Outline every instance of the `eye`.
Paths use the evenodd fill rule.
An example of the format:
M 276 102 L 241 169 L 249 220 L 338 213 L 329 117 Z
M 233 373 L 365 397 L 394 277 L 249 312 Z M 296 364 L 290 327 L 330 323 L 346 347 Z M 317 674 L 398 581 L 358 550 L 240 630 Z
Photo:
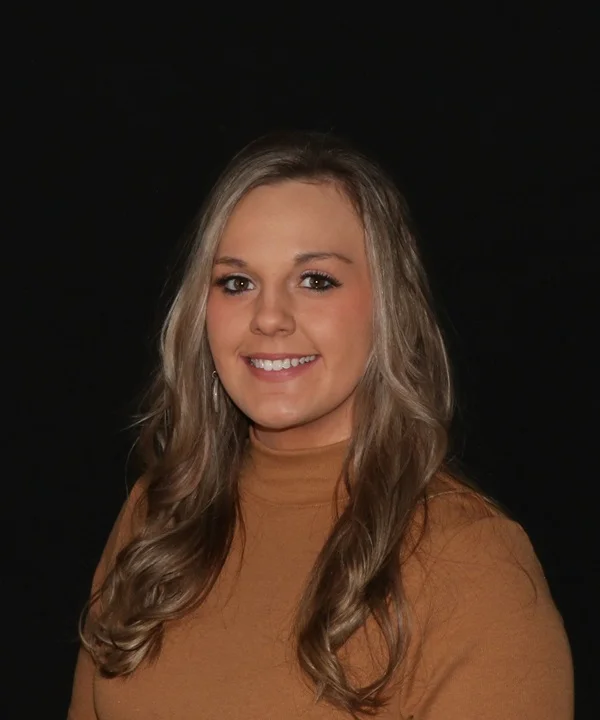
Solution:
M 302 286 L 317 292 L 324 292 L 340 286 L 342 284 L 326 272 L 318 271 L 319 272 L 312 271 L 303 274 L 302 276 L 303 284 L 305 280 L 309 281 L 308 285 L 304 283 Z
M 301 287 L 317 292 L 324 292 L 340 286 L 342 284 L 326 272 L 319 271 L 311 271 L 303 274 Z M 231 295 L 239 295 L 255 288 L 249 278 L 239 275 L 228 275 L 215 280 L 215 285 L 222 288 L 223 293 Z
M 232 295 L 237 295 L 249 290 L 252 283 L 248 278 L 238 275 L 229 275 L 218 279 L 214 282 L 217 286 L 221 287 L 224 293 Z

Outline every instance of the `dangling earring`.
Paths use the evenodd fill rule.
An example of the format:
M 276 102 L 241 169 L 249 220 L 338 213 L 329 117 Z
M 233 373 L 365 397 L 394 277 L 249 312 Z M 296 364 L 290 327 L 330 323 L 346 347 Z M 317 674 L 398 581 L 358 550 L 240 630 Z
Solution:
M 213 381 L 212 387 L 212 391 L 213 405 L 215 413 L 219 412 L 218 386 L 218 375 L 215 369 L 212 373 Z

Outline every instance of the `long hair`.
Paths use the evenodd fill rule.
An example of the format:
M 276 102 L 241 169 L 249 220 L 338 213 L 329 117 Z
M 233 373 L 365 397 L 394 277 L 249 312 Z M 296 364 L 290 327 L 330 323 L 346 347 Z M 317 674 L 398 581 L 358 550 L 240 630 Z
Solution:
M 237 524 L 243 529 L 238 484 L 250 422 L 220 387 L 220 411 L 215 413 L 210 401 L 213 363 L 204 326 L 213 260 L 225 225 L 239 201 L 254 188 L 290 180 L 333 183 L 349 198 L 364 227 L 366 251 L 372 279 L 374 336 L 372 352 L 356 392 L 352 433 L 342 474 L 348 497 L 313 567 L 298 608 L 294 630 L 298 662 L 320 698 L 351 714 L 373 714 L 386 703 L 385 691 L 406 654 L 409 635 L 401 558 L 411 521 L 431 479 L 444 467 L 454 400 L 448 359 L 403 197 L 379 166 L 340 140 L 324 134 L 304 133 L 265 137 L 249 145 L 235 157 L 218 180 L 201 213 L 181 283 L 166 318 L 161 335 L 160 360 L 141 421 L 138 446 L 146 473 L 145 516 L 141 530 L 124 546 L 92 603 L 99 600 L 97 612 L 89 612 L 81 637 L 104 675 L 125 675 L 159 654 L 165 623 L 183 616 L 207 598 L 227 559 Z M 382 675 L 364 687 L 353 687 L 339 651 L 369 617 L 376 621 L 387 646 L 387 662 Z

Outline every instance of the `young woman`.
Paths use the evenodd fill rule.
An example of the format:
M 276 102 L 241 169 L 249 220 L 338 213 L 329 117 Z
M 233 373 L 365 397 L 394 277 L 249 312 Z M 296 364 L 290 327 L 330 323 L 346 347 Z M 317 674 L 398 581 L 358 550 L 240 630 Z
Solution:
M 490 500 L 449 470 L 447 456 L 453 397 L 448 360 L 403 201 L 393 184 L 373 162 L 330 136 L 301 134 L 258 140 L 236 156 L 217 183 L 203 211 L 181 284 L 164 324 L 160 362 L 138 439 L 145 470 L 122 510 L 98 566 L 82 635 L 69 718 L 73 720 L 194 720 L 376 717 L 423 720 L 567 720 L 573 715 L 572 661 L 563 625 L 527 535 Z

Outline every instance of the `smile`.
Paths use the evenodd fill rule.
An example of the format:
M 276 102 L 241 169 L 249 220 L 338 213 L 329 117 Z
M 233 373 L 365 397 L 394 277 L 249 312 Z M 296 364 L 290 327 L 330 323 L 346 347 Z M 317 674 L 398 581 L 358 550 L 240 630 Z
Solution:
M 255 368 L 264 370 L 268 372 L 272 371 L 277 372 L 302 365 L 312 362 L 316 359 L 317 355 L 308 355 L 308 356 L 278 359 L 274 360 L 255 358 L 249 358 L 250 364 Z
M 306 373 L 310 373 L 313 368 L 319 365 L 320 355 L 305 355 L 307 356 L 285 357 L 281 356 L 277 358 L 245 357 L 244 362 L 245 366 L 257 380 L 268 383 L 284 383 L 295 380 Z

